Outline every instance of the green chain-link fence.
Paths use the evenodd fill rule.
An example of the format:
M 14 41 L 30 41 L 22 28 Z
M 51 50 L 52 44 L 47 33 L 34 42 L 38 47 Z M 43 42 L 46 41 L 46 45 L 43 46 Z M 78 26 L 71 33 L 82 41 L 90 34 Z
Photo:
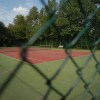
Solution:
M 25 62 L 28 62 L 29 66 L 36 70 L 36 72 L 42 76 L 46 81 L 46 85 L 49 87 L 46 93 L 43 98 L 43 100 L 46 100 L 49 95 L 50 95 L 51 91 L 53 91 L 60 95 L 61 96 L 61 100 L 65 100 L 70 94 L 78 84 L 80 80 L 83 82 L 86 93 L 89 93 L 91 96 L 91 100 L 100 99 L 100 93 L 98 93 L 99 95 L 97 96 L 92 92 L 90 86 L 94 80 L 96 76 L 96 74 L 99 74 L 100 76 L 100 61 L 96 58 L 95 53 L 98 49 L 99 48 L 97 48 L 100 43 L 100 37 L 97 37 L 99 38 L 88 47 L 90 47 L 90 51 L 91 53 L 88 57 L 88 58 L 81 68 L 77 61 L 75 61 L 71 55 L 71 50 L 77 43 L 84 34 L 87 34 L 87 32 L 90 28 L 92 23 L 92 20 L 95 16 L 98 11 L 99 13 L 100 8 L 99 4 L 92 13 L 87 16 L 87 13 L 84 8 L 81 0 L 77 0 L 77 2 L 79 6 L 80 10 L 84 16 L 84 24 L 83 28 L 72 41 L 68 44 L 66 43 L 65 47 L 65 51 L 67 56 L 60 66 L 59 67 L 51 78 L 49 78 L 35 65 L 30 62 L 27 58 L 27 49 L 32 45 L 33 45 L 38 38 L 52 25 L 55 27 L 54 21 L 55 22 L 57 16 L 55 14 L 58 9 L 64 4 L 66 4 L 67 5 L 70 0 L 62 0 L 61 4 L 60 4 L 61 6 L 57 8 L 52 11 L 49 11 L 44 0 L 41 0 L 41 2 L 45 7 L 46 8 L 48 13 L 49 19 L 36 33 L 33 37 L 31 37 L 29 41 L 25 44 L 22 47 L 21 55 L 22 59 L 18 65 L 16 65 L 15 69 L 14 69 L 5 81 L 0 87 L 0 96 L 2 95 L 7 87 L 11 81 L 15 76 L 15 75 L 20 69 Z M 70 59 L 75 66 L 77 70 L 76 72 L 78 76 L 78 79 L 74 82 L 72 86 L 69 87 L 68 91 L 64 94 L 55 87 L 52 84 L 55 79 L 59 74 L 65 66 L 65 65 L 69 59 Z M 82 72 L 84 68 L 86 68 L 88 63 L 89 63 L 92 58 L 94 59 L 96 63 L 94 67 L 95 67 L 95 71 L 94 71 L 93 75 L 89 81 L 88 83 L 83 76 L 83 74 Z M 85 92 L 84 95 L 85 97 Z M 84 100 L 84 97 L 83 98 Z

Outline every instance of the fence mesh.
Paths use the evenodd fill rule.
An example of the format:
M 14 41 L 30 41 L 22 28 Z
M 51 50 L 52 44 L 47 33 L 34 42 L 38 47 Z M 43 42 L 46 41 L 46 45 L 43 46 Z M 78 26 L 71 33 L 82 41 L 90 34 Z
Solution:
M 28 42 L 22 46 L 21 51 L 21 56 L 22 60 L 19 63 L 11 73 L 5 81 L 0 87 L 0 95 L 1 97 L 7 87 L 15 76 L 16 72 L 17 74 L 18 72 L 24 63 L 27 62 L 30 66 L 31 67 L 46 80 L 46 85 L 48 86 L 48 90 L 47 90 L 45 95 L 43 96 L 43 100 L 47 100 L 47 99 L 51 92 L 52 91 L 56 92 L 61 98 L 61 100 L 65 100 L 71 93 L 73 91 L 80 81 L 82 81 L 84 85 L 84 87 L 86 91 L 84 94 L 82 99 L 84 100 L 85 97 L 87 93 L 91 95 L 91 100 L 100 99 L 100 93 L 97 94 L 99 95 L 95 95 L 92 91 L 90 87 L 93 82 L 94 81 L 97 74 L 99 74 L 100 76 L 100 61 L 96 58 L 95 53 L 98 49 L 99 48 L 97 48 L 100 43 L 100 37 L 98 37 L 98 38 L 95 42 L 91 43 L 90 47 L 90 51 L 91 53 L 86 60 L 86 61 L 81 68 L 77 61 L 75 61 L 71 55 L 71 50 L 77 43 L 84 34 L 88 34 L 87 31 L 90 30 L 92 24 L 92 20 L 95 16 L 98 11 L 100 10 L 100 6 L 97 6 L 94 11 L 90 14 L 87 14 L 87 12 L 81 0 L 77 0 L 78 5 L 81 12 L 84 16 L 84 25 L 82 29 L 72 41 L 68 44 L 66 42 L 65 49 L 64 47 L 67 56 L 66 57 L 65 59 L 52 76 L 53 77 L 49 78 L 39 69 L 38 68 L 35 64 L 31 63 L 27 58 L 27 51 L 30 46 L 34 44 L 37 39 L 43 34 L 44 34 L 47 29 L 48 29 L 52 24 L 55 29 L 56 25 L 54 23 L 56 19 L 56 15 L 55 14 L 60 8 L 63 4 L 65 4 L 67 5 L 70 0 L 62 0 L 60 7 L 58 7 L 52 11 L 49 9 L 48 8 L 44 0 L 40 0 L 40 1 L 45 7 L 48 13 L 49 19 L 36 33 L 34 36 L 32 36 Z M 65 65 L 69 59 L 70 59 L 72 63 L 73 63 L 77 70 L 76 71 L 78 78 L 73 84 L 73 85 L 69 87 L 68 91 L 64 94 L 55 87 L 54 87 L 52 83 L 62 70 L 65 66 Z M 88 82 L 86 81 L 84 76 L 83 73 L 84 68 L 86 68 L 88 63 L 89 63 L 91 59 L 94 59 L 96 63 L 94 67 L 95 67 L 95 71 L 92 73 L 92 77 L 91 78 Z M 57 29 L 56 30 L 58 33 Z

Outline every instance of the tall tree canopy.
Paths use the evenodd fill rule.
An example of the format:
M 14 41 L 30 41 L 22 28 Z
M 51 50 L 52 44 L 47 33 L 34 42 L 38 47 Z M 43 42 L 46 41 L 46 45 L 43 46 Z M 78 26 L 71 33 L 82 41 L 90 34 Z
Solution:
M 6 40 L 7 40 L 9 35 L 8 32 L 8 31 L 3 22 L 0 21 L 0 46 L 6 46 Z
M 57 1 L 58 0 L 48 0 L 46 7 L 42 7 L 39 11 L 37 7 L 33 6 L 30 10 L 27 16 L 19 15 L 17 15 L 14 19 L 13 23 L 8 25 L 8 29 L 8 30 L 6 29 L 6 28 L 2 22 L 0 22 L 0 35 L 2 35 L 1 37 L 7 38 L 7 35 L 7 34 L 11 35 L 13 38 L 13 42 L 14 40 L 17 41 L 22 42 L 28 40 L 42 27 L 44 23 L 50 19 L 53 14 L 56 16 L 56 20 L 55 21 L 45 32 L 37 41 L 41 41 L 41 43 L 45 44 L 44 40 L 45 40 L 47 45 L 47 41 L 51 42 L 48 44 L 54 43 L 58 45 L 59 45 L 59 43 L 69 42 L 76 36 L 79 31 L 81 31 L 84 26 L 84 22 L 86 21 L 87 16 L 88 16 L 94 11 L 97 6 L 99 7 L 99 0 L 69 0 L 69 1 L 66 6 L 66 3 L 62 3 L 62 0 L 59 0 L 59 4 Z M 93 19 L 92 18 L 92 23 L 91 28 L 88 32 L 88 34 L 84 36 L 86 38 L 82 40 L 86 41 L 90 40 L 92 41 L 93 39 L 95 40 L 99 37 L 100 21 L 100 13 L 99 11 Z M 55 13 L 55 11 L 59 6 L 59 8 Z M 8 33 L 7 32 L 9 30 L 9 33 Z M 83 9 L 81 8 L 82 6 L 83 8 Z M 6 35 L 4 35 L 5 33 Z

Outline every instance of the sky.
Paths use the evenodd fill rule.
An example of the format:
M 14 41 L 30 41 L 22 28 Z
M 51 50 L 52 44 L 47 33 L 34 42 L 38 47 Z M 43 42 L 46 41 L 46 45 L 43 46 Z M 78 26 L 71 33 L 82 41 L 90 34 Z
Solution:
M 25 16 L 27 15 L 30 9 L 34 6 L 35 6 L 39 9 L 42 9 L 40 8 L 44 5 L 39 1 L 41 0 L 0 0 L 0 21 L 2 21 L 5 25 L 6 26 L 10 23 L 14 22 L 13 21 L 13 17 L 14 19 L 16 15 L 21 14 Z M 46 1 L 48 0 L 43 0 Z

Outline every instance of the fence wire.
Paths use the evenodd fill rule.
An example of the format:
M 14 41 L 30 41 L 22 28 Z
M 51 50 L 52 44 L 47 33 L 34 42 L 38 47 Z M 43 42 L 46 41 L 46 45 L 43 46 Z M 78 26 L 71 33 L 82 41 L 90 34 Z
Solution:
M 79 8 L 84 17 L 84 25 L 82 29 L 77 35 L 69 44 L 67 42 L 65 46 L 66 57 L 65 59 L 52 76 L 53 77 L 49 78 L 39 69 L 38 68 L 35 64 L 31 63 L 32 62 L 28 60 L 27 55 L 27 51 L 30 46 L 34 44 L 37 39 L 43 34 L 44 34 L 47 29 L 52 25 L 54 26 L 52 27 L 56 27 L 56 25 L 54 23 L 57 17 L 55 13 L 61 8 L 63 4 L 66 5 L 71 1 L 69 0 L 62 0 L 62 1 L 59 7 L 58 7 L 52 11 L 49 9 L 44 0 L 40 0 L 40 1 L 45 7 L 47 11 L 49 18 L 47 22 L 38 30 L 34 36 L 32 36 L 28 42 L 22 46 L 21 51 L 21 57 L 22 59 L 8 77 L 5 81 L 0 87 L 0 95 L 1 97 L 7 87 L 10 83 L 15 76 L 16 78 L 16 73 L 18 73 L 18 72 L 24 63 L 27 62 L 30 66 L 31 67 L 46 80 L 46 84 L 48 87 L 48 89 L 43 97 L 43 100 L 47 100 L 47 99 L 51 92 L 52 91 L 56 92 L 61 98 L 60 100 L 64 100 L 68 97 L 78 84 L 81 80 L 83 82 L 85 90 L 86 90 L 82 98 L 84 100 L 87 93 L 91 95 L 91 100 L 95 100 L 99 98 L 100 100 L 100 94 L 99 92 L 97 97 L 92 91 L 90 87 L 93 82 L 94 81 L 97 74 L 99 74 L 100 76 L 100 61 L 96 58 L 95 53 L 98 49 L 98 45 L 100 45 L 100 37 L 93 43 L 91 43 L 90 47 L 90 51 L 91 53 L 86 60 L 86 61 L 80 68 L 80 65 L 75 61 L 71 55 L 71 50 L 74 46 L 80 39 L 84 34 L 88 34 L 87 31 L 90 30 L 92 24 L 92 20 L 95 16 L 100 10 L 100 6 L 97 6 L 94 11 L 90 14 L 87 14 L 87 12 L 81 0 L 77 0 L 77 2 L 79 6 Z M 78 78 L 72 85 L 73 86 L 70 86 L 68 90 L 66 89 L 67 90 L 65 94 L 64 94 L 55 87 L 54 87 L 52 83 L 62 70 L 65 66 L 65 65 L 69 59 L 70 59 L 72 63 L 73 63 L 77 70 L 76 71 Z M 87 67 L 88 63 L 92 60 L 90 59 L 94 59 L 95 63 L 96 63 L 94 67 L 95 67 L 94 73 L 92 73 L 92 76 L 88 82 L 85 79 L 83 75 L 83 69 Z M 57 29 L 56 31 L 58 32 Z

